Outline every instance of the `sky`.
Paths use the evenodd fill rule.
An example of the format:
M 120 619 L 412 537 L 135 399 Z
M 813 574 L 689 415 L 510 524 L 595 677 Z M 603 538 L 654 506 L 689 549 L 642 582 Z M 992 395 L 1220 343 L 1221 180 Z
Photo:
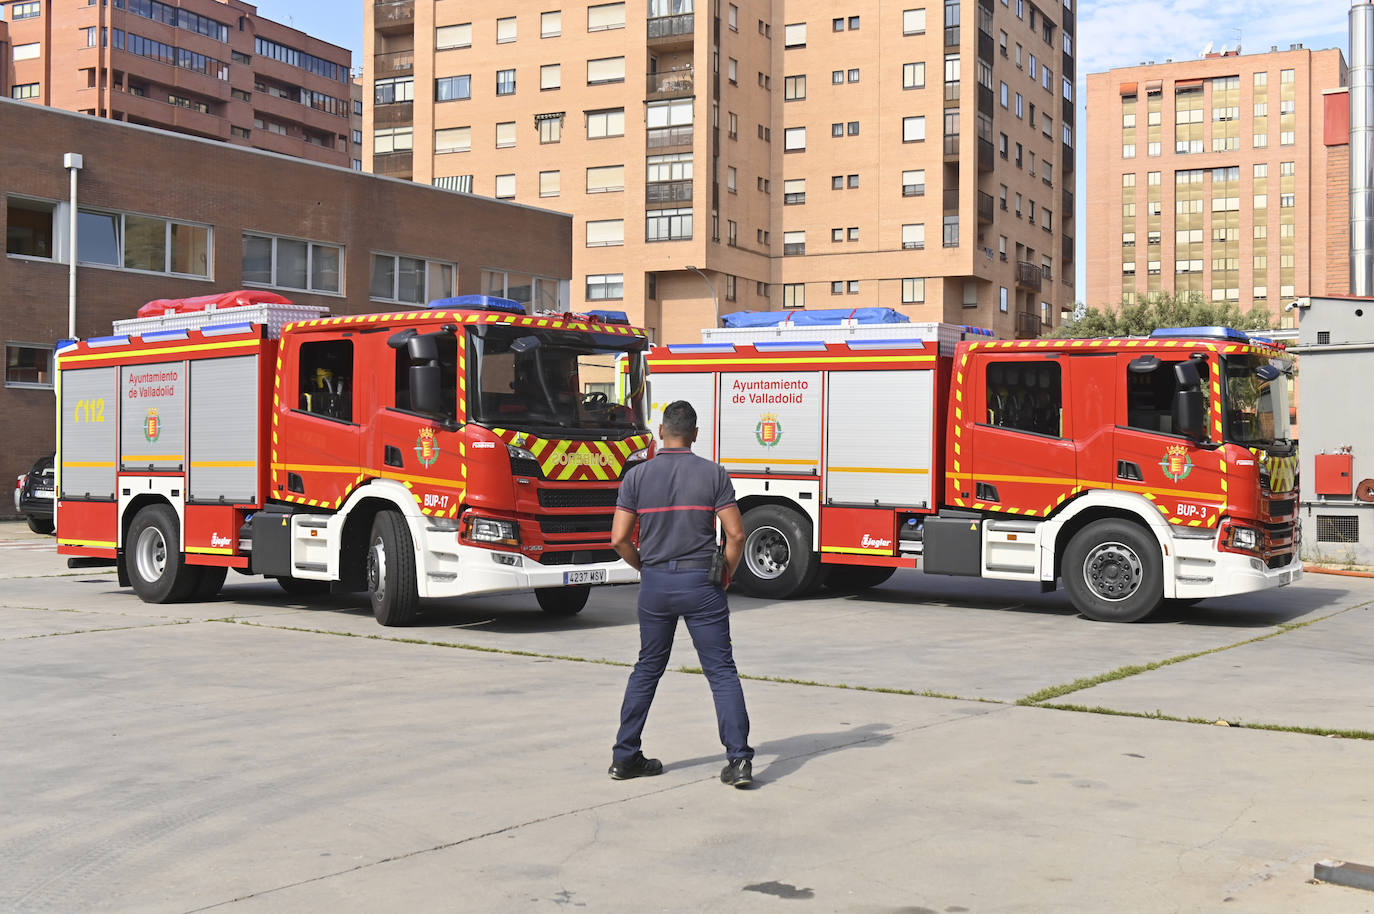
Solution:
M 1210 42 L 1214 51 L 1241 47 L 1243 54 L 1264 52 L 1276 44 L 1282 51 L 1297 42 L 1310 49 L 1340 48 L 1349 62 L 1348 19 L 1349 3 L 1344 0 L 1247 0 L 1237 3 L 1220 0 L 1075 0 L 1077 23 L 1079 133 L 1077 178 L 1080 191 L 1088 179 L 1085 164 L 1083 85 L 1087 74 L 1149 61 L 1182 60 L 1199 57 Z M 259 0 L 258 13 L 352 50 L 355 70 L 361 65 L 363 5 L 335 0 Z M 1076 192 L 1076 286 L 1080 296 L 1085 288 L 1085 193 Z

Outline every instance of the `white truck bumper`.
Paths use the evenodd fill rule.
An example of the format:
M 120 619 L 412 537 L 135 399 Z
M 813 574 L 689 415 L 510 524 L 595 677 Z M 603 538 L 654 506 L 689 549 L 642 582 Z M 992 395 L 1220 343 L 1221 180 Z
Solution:
M 600 578 L 599 584 L 636 584 L 640 574 L 622 560 L 586 564 L 546 565 L 518 552 L 481 548 L 458 543 L 456 533 L 422 530 L 424 538 L 417 549 L 420 596 L 434 598 L 483 595 L 519 592 L 540 588 L 567 586 L 569 573 L 590 572 L 593 577 Z
M 1201 598 L 1218 597 L 1259 591 L 1286 585 L 1300 579 L 1303 573 L 1301 561 L 1296 552 L 1288 565 L 1273 569 L 1267 568 L 1262 559 L 1241 554 L 1217 551 L 1213 538 L 1201 539 L 1175 537 L 1173 541 L 1174 552 L 1173 571 L 1174 596 L 1180 598 Z

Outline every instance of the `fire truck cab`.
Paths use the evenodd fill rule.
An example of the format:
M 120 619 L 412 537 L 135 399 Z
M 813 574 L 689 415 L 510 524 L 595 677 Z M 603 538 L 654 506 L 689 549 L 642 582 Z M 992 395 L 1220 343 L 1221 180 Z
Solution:
M 868 326 L 844 313 L 798 326 L 797 315 L 760 316 L 739 326 L 704 331 L 703 343 L 655 348 L 650 355 L 655 410 L 680 397 L 697 404 L 702 426 L 697 449 L 730 469 L 744 516 L 747 548 L 736 581 L 750 594 L 781 598 L 803 595 L 822 585 L 844 589 L 878 585 L 900 567 L 922 567 L 926 573 L 1028 581 L 1053 590 L 1061 578 L 1076 609 L 1092 619 L 1129 622 L 1146 617 L 1166 600 L 1189 602 L 1286 584 L 1299 577 L 1296 443 L 1290 440 L 1285 377 L 1292 358 L 1268 343 L 1222 327 L 1159 332 L 1149 339 L 1000 341 L 948 324 L 913 324 L 889 315 Z
M 426 311 L 316 318 L 286 323 L 276 339 L 272 320 L 226 322 L 222 310 L 203 323 L 182 313 L 177 319 L 193 325 L 83 341 L 58 353 L 60 420 L 58 528 L 59 552 L 117 563 L 121 581 L 152 603 L 209 597 L 219 590 L 227 569 L 272 577 L 293 594 L 365 590 L 382 625 L 405 624 L 415 616 L 419 599 L 533 590 L 544 611 L 575 614 L 585 605 L 591 585 L 634 583 L 638 575 L 610 550 L 609 534 L 619 478 L 648 453 L 644 372 L 645 333 L 612 314 L 528 316 L 516 302 L 479 296 L 433 301 Z M 623 399 L 584 393 L 586 381 L 610 376 L 620 359 L 631 382 Z

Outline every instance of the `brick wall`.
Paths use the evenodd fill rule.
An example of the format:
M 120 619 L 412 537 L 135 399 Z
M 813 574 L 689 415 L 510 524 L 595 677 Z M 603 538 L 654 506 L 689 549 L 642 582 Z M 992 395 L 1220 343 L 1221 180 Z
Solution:
M 1325 188 L 1327 199 L 1332 202 L 1327 211 L 1326 243 L 1325 247 L 1326 275 L 1324 295 L 1346 295 L 1350 294 L 1349 245 L 1350 238 L 1349 211 L 1349 145 L 1327 146 L 1327 165 Z
M 300 160 L 0 99 L 0 135 L 5 137 L 5 167 L 0 170 L 0 194 L 60 202 L 68 198 L 68 175 L 61 165 L 64 152 L 78 152 L 85 158 L 79 177 L 79 206 L 165 217 L 210 225 L 213 231 L 211 279 L 202 280 L 80 265 L 77 277 L 77 334 L 84 337 L 108 334 L 115 319 L 133 316 L 140 305 L 153 298 L 188 297 L 242 287 L 242 231 L 252 230 L 345 246 L 341 296 L 283 292 L 295 302 L 327 306 L 335 314 L 394 310 L 398 306 L 369 301 L 372 251 L 443 260 L 457 264 L 457 294 L 480 292 L 483 267 L 564 279 L 571 278 L 571 218 L 564 214 L 453 193 Z M 6 255 L 0 259 L 0 339 L 49 344 L 67 335 L 67 263 Z M 0 387 L 0 472 L 18 472 L 53 448 L 55 404 L 52 390 Z

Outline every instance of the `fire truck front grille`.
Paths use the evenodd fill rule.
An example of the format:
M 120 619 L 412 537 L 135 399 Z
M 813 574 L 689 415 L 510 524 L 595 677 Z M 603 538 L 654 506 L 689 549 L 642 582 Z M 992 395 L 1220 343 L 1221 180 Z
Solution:
M 540 506 L 550 508 L 578 508 L 615 507 L 618 493 L 618 489 L 596 488 L 582 488 L 580 489 L 539 489 L 538 496 Z
M 557 565 L 588 564 L 615 561 L 618 557 L 614 550 L 608 549 L 601 550 L 585 550 L 550 552 L 545 552 L 539 556 L 538 561 L 544 565 Z
M 1276 499 L 1268 501 L 1268 509 L 1270 517 L 1284 517 L 1293 513 L 1295 509 L 1296 504 L 1294 499 Z
M 1266 559 L 1266 564 L 1269 569 L 1275 569 L 1283 567 L 1289 564 L 1292 560 L 1292 553 L 1283 553 L 1271 556 Z
M 555 517 L 542 517 L 539 521 L 541 532 L 547 535 L 586 534 L 594 534 L 609 533 L 612 526 L 612 517 L 608 515 L 595 515 L 591 516 Z
M 543 474 L 537 461 L 524 458 L 516 458 L 512 457 L 510 461 L 512 473 L 517 476 L 533 477 L 543 479 Z

